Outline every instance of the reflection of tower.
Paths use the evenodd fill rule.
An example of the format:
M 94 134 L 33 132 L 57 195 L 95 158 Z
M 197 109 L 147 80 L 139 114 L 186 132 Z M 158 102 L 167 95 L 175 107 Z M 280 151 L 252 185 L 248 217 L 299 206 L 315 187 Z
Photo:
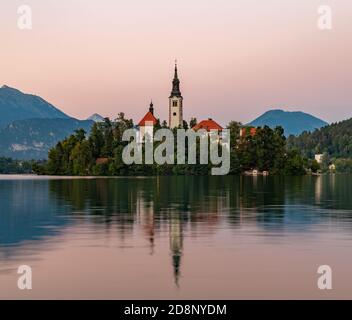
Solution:
M 155 240 L 155 212 L 154 203 L 152 202 L 144 202 L 142 195 L 141 194 L 138 198 L 137 203 L 137 212 L 140 219 L 140 224 L 142 225 L 148 240 L 150 247 L 150 254 L 152 255 L 154 254 Z
M 154 253 L 155 242 L 154 241 L 155 233 L 154 228 L 155 230 L 154 216 L 154 212 L 147 214 L 146 221 L 146 228 L 147 234 L 149 238 L 150 248 L 150 254 L 153 255 Z
M 180 271 L 183 245 L 183 241 L 182 224 L 180 217 L 180 215 L 175 213 L 171 213 L 170 224 L 170 229 L 169 233 L 170 241 L 170 248 L 172 256 L 172 260 L 174 272 L 174 276 L 175 282 L 178 287 L 179 283 Z

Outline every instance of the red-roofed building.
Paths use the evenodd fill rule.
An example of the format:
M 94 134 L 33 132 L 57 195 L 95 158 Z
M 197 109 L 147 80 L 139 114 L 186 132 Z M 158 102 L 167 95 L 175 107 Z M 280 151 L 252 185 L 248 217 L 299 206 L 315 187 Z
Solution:
M 204 129 L 209 132 L 212 130 L 216 130 L 221 131 L 223 130 L 223 127 L 222 127 L 216 122 L 212 119 L 209 118 L 208 120 L 204 120 L 199 123 L 192 128 L 195 131 L 202 129 Z
M 139 123 L 138 125 L 139 127 L 154 126 L 157 124 L 157 120 L 154 115 L 154 111 L 153 102 L 151 102 L 150 107 L 148 112 Z
M 149 110 L 147 113 L 138 124 L 138 128 L 139 128 L 137 135 L 137 140 L 142 144 L 144 140 L 147 133 L 151 139 L 153 135 L 153 129 L 157 123 L 158 121 L 154 115 L 154 109 L 153 102 L 151 102 Z

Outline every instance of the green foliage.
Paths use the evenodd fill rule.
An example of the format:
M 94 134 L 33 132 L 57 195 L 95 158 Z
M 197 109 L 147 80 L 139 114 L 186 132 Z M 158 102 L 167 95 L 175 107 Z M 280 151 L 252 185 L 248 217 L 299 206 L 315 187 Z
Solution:
M 299 152 L 300 151 L 294 150 L 292 150 L 288 152 L 286 156 L 286 160 L 284 169 L 284 173 L 287 175 L 304 175 L 305 173 L 304 165 L 304 161 Z
M 150 165 L 142 164 L 126 165 L 122 159 L 123 150 L 127 143 L 122 141 L 122 137 L 125 130 L 133 127 L 133 121 L 125 118 L 121 112 L 115 122 L 105 118 L 104 122 L 94 124 L 90 134 L 87 138 L 84 130 L 76 130 L 74 134 L 60 142 L 49 152 L 48 161 L 44 166 L 35 166 L 35 171 L 40 174 L 59 175 L 72 175 L 83 176 L 87 175 L 104 176 L 124 176 L 128 175 L 135 176 L 162 175 L 209 175 L 213 166 L 209 160 L 209 164 L 187 164 L 188 150 L 189 146 L 186 142 L 186 155 L 185 164 L 167 164 L 159 165 L 155 163 Z M 258 128 L 255 135 L 248 135 L 240 138 L 241 123 L 231 121 L 227 127 L 230 131 L 231 138 L 230 153 L 230 174 L 239 174 L 247 170 L 268 171 L 272 174 L 288 174 L 293 175 L 305 173 L 303 160 L 298 152 L 286 152 L 286 141 L 281 126 L 271 130 L 269 127 Z M 199 163 L 199 142 L 197 138 L 197 163 Z M 155 130 L 166 126 L 164 121 L 161 127 L 159 120 Z M 154 142 L 154 149 L 158 147 L 162 142 Z M 184 121 L 183 128 L 190 128 L 189 124 Z M 143 144 L 142 151 L 143 160 L 145 155 L 145 148 Z M 176 128 L 173 132 L 176 141 Z M 177 158 L 175 149 L 174 159 Z M 193 119 L 192 125 L 197 121 Z
M 336 159 L 334 163 L 336 168 L 336 172 L 341 173 L 352 173 L 352 159 Z
M 300 167 L 301 170 L 290 170 L 292 159 L 292 154 L 286 152 L 286 141 L 282 127 L 276 127 L 274 130 L 265 125 L 263 128 L 257 128 L 255 136 L 248 133 L 245 137 L 240 138 L 237 134 L 239 131 L 239 124 L 231 123 L 229 127 L 231 131 L 231 166 L 232 172 L 241 172 L 256 169 L 260 171 L 267 171 L 273 174 L 278 174 L 296 172 L 301 175 L 304 172 L 303 159 L 297 156 L 299 163 L 294 164 Z
M 321 154 L 325 153 L 334 158 L 352 158 L 352 118 L 341 122 L 332 124 L 310 133 L 311 132 L 304 132 L 300 135 L 296 137 L 291 135 L 288 139 L 288 149 L 300 149 L 304 157 L 313 158 L 315 154 Z
M 190 122 L 189 127 L 192 128 L 197 125 L 197 119 L 193 117 L 194 118 L 191 118 Z
M 317 173 L 321 168 L 320 164 L 314 159 L 315 160 L 310 161 L 310 163 L 309 167 L 313 173 Z
M 0 157 L 0 174 L 27 174 L 32 173 L 32 166 L 36 163 L 33 161 L 20 161 L 9 158 Z
M 85 175 L 90 173 L 93 160 L 92 153 L 90 148 L 89 141 L 85 140 L 81 141 L 79 141 L 72 150 L 70 157 L 70 159 L 72 162 L 72 171 L 74 175 Z

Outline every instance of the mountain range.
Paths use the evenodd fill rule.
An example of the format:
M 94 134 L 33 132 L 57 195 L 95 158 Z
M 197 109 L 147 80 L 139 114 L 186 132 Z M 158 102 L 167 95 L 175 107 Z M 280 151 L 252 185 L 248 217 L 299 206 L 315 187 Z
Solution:
M 90 120 L 79 120 L 71 118 L 63 119 L 64 118 L 48 119 L 37 119 L 30 119 L 14 121 L 4 128 L 0 129 L 0 156 L 10 157 L 16 159 L 46 159 L 49 151 L 57 142 L 62 140 L 73 133 L 76 130 L 82 128 L 88 133 L 94 122 Z
M 268 111 L 251 122 L 246 125 L 252 126 L 259 127 L 266 125 L 272 128 L 279 126 L 283 127 L 286 136 L 293 135 L 298 135 L 305 131 L 311 132 L 324 126 L 328 125 L 328 123 L 318 118 L 306 113 L 297 111 L 298 112 L 291 112 L 277 109 Z
M 86 120 L 78 120 L 71 117 L 64 113 L 54 106 L 40 97 L 33 95 L 24 93 L 16 89 L 4 85 L 0 90 L 0 156 L 10 157 L 16 159 L 43 159 L 47 158 L 48 151 L 59 141 L 70 135 L 77 129 L 83 128 L 88 133 L 94 123 L 104 121 L 104 118 L 98 114 L 94 114 Z M 300 112 L 289 112 L 281 110 L 270 110 L 248 124 L 252 126 L 261 126 L 266 125 L 273 127 L 280 125 L 284 128 L 286 136 L 292 135 L 297 135 L 305 131 L 313 131 L 318 128 L 326 126 L 326 122 L 306 113 Z
M 100 122 L 104 122 L 105 118 L 100 115 L 96 113 L 94 114 L 88 118 L 87 119 L 87 120 L 91 120 L 98 123 Z
M 0 128 L 2 128 L 16 120 L 21 120 L 34 118 L 47 119 L 53 119 L 58 118 L 65 119 L 69 119 L 70 117 L 40 97 L 33 95 L 23 93 L 16 89 L 4 85 L 4 86 L 0 88 Z
M 48 151 L 59 141 L 70 135 L 77 129 L 82 128 L 88 132 L 94 123 L 92 120 L 78 120 L 70 117 L 51 104 L 40 97 L 33 95 L 24 93 L 16 89 L 4 85 L 0 90 L 0 156 L 10 157 L 16 159 L 43 159 L 47 158 Z

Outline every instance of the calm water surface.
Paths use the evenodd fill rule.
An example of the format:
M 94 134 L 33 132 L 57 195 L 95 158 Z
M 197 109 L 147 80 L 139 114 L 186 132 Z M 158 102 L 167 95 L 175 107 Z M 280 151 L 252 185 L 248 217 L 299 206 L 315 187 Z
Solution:
M 0 176 L 0 298 L 30 298 L 69 299 L 81 298 L 134 299 L 187 299 L 192 298 L 211 299 L 260 298 L 352 298 L 352 175 L 289 178 L 263 177 L 170 177 L 81 179 L 14 176 Z M 33 271 L 33 290 L 24 292 L 17 289 L 17 267 L 24 264 L 31 266 Z M 323 291 L 317 289 L 318 265 L 330 265 L 333 272 L 333 290 Z

